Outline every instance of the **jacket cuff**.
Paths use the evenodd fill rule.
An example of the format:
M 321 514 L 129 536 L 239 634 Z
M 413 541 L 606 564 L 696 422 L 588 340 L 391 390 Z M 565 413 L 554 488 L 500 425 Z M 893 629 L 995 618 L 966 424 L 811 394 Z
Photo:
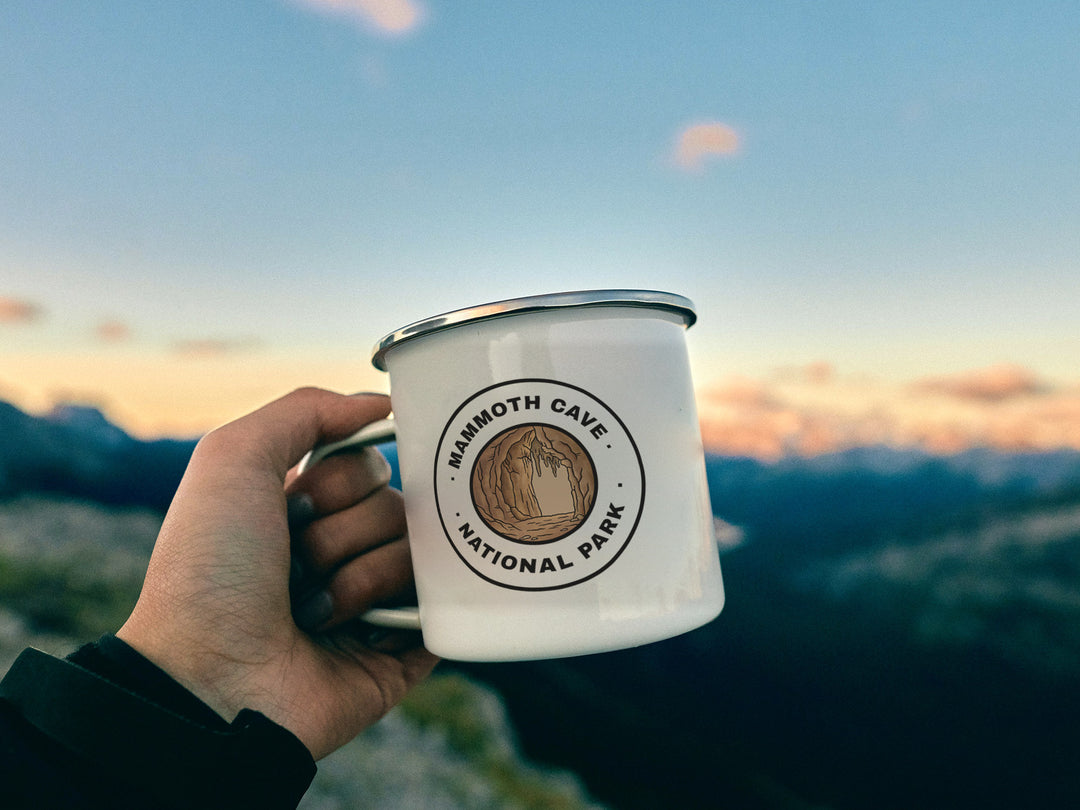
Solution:
M 23 651 L 0 684 L 0 697 L 16 707 L 24 719 L 59 744 L 90 763 L 166 799 L 167 803 L 182 808 L 233 808 L 241 806 L 295 808 L 315 775 L 315 764 L 308 750 L 293 734 L 256 711 L 244 709 L 230 725 L 218 716 L 191 712 L 180 713 L 153 700 L 72 661 L 58 659 L 32 648 Z

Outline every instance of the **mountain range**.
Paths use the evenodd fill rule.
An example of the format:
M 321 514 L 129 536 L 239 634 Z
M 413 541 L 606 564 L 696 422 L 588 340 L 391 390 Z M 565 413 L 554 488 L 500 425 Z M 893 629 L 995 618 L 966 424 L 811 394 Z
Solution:
M 1080 689 L 1080 452 L 1014 454 L 978 449 L 947 457 L 885 447 L 865 447 L 835 454 L 770 462 L 709 455 L 707 469 L 714 512 L 740 539 L 721 558 L 729 600 L 721 617 L 705 628 L 668 641 L 618 653 L 517 664 L 447 664 L 495 687 L 504 699 L 526 753 L 578 772 L 598 798 L 620 808 L 1046 808 L 1080 806 Z M 111 505 L 166 509 L 195 440 L 142 441 L 125 434 L 95 409 L 67 406 L 37 417 L 0 402 L 0 498 L 41 491 Z M 385 454 L 396 463 L 394 445 L 384 445 Z
M 0 497 L 9 497 L 26 492 L 52 493 L 115 506 L 144 506 L 163 512 L 168 506 L 196 442 L 192 440 L 163 439 L 151 441 L 137 440 L 109 421 L 97 408 L 62 404 L 43 416 L 30 415 L 7 403 L 0 402 Z

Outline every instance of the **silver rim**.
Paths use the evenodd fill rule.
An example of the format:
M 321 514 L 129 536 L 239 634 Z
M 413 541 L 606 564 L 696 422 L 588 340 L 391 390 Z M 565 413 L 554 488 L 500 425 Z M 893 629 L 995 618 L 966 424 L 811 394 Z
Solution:
M 385 355 L 393 347 L 408 340 L 471 323 L 530 312 L 584 307 L 613 306 L 659 309 L 678 314 L 688 329 L 697 320 L 693 303 L 687 298 L 672 293 L 643 290 L 593 290 L 555 293 L 504 300 L 453 311 L 419 321 L 388 334 L 377 343 L 373 351 L 372 362 L 376 368 L 385 371 Z

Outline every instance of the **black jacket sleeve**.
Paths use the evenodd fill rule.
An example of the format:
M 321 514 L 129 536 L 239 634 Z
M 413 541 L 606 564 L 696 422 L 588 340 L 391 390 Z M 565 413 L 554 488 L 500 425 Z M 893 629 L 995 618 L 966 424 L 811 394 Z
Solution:
M 231 725 L 160 669 L 118 639 L 107 636 L 62 660 L 30 648 L 22 653 L 0 684 L 0 785 L 11 808 L 166 808 L 170 810 L 229 808 L 294 809 L 314 776 L 316 766 L 309 752 L 296 737 L 258 712 L 243 709 Z

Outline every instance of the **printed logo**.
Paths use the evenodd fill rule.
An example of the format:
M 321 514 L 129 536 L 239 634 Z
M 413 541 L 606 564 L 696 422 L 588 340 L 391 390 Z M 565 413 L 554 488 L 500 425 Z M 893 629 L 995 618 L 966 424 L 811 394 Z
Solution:
M 458 556 L 475 574 L 496 585 L 519 590 L 548 590 L 572 586 L 596 576 L 613 563 L 630 542 L 639 521 L 645 490 L 644 472 L 637 446 L 619 417 L 601 401 L 581 388 L 550 380 L 528 379 L 498 384 L 472 396 L 456 410 L 443 431 L 435 458 L 435 500 L 444 532 Z

